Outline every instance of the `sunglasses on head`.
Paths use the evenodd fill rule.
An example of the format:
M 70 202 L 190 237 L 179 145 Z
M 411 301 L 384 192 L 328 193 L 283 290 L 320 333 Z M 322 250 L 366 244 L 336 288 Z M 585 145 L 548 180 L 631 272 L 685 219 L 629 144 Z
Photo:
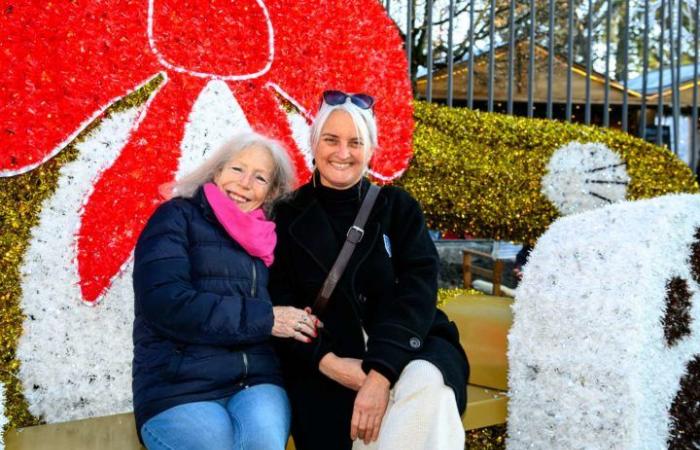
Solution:
M 371 109 L 374 104 L 374 98 L 364 93 L 352 94 L 347 94 L 341 91 L 333 90 L 328 90 L 323 92 L 322 97 L 324 102 L 329 105 L 332 106 L 344 104 L 347 100 L 349 98 L 354 105 L 362 109 L 367 110 Z

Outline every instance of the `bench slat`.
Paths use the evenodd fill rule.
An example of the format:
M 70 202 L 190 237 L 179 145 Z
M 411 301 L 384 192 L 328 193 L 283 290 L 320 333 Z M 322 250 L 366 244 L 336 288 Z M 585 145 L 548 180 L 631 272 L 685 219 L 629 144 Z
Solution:
M 472 385 L 468 385 L 467 393 L 468 397 L 468 405 L 467 410 L 461 418 L 466 431 L 504 423 L 507 416 L 507 406 L 508 400 L 507 396 L 504 392 L 480 387 Z
M 92 449 L 109 450 L 142 450 L 137 437 L 133 414 L 128 413 L 99 417 L 68 422 L 37 426 L 8 431 L 5 438 L 6 450 L 84 450 Z
M 448 301 L 442 308 L 458 327 L 460 334 L 460 340 L 468 356 L 470 364 L 470 384 L 506 391 L 508 389 L 507 382 L 508 365 L 507 356 L 507 335 L 513 320 L 511 308 L 513 300 L 509 298 L 484 295 L 460 295 Z

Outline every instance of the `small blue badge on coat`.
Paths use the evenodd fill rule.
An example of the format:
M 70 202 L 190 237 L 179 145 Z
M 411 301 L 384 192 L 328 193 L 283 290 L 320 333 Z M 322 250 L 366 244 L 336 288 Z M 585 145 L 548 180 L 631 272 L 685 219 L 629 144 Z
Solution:
M 383 238 L 385 247 L 387 253 L 390 258 L 392 257 L 392 253 L 391 244 L 389 237 L 385 234 L 383 234 Z

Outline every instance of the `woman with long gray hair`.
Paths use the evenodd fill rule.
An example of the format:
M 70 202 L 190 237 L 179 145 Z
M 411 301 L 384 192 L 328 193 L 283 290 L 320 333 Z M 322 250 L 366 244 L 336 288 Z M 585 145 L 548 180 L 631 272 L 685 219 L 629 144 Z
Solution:
M 243 133 L 232 138 L 194 171 L 177 182 L 172 191 L 174 197 L 163 203 L 150 218 L 136 245 L 133 278 L 135 297 L 133 381 L 133 399 L 138 434 L 148 449 L 285 449 L 290 424 L 290 405 L 282 383 L 278 360 L 270 343 L 270 336 L 308 342 L 317 334 L 318 319 L 306 310 L 288 306 L 273 306 L 267 290 L 268 272 L 276 242 L 275 224 L 266 217 L 273 202 L 290 192 L 294 184 L 294 172 L 284 149 L 275 141 L 254 133 Z

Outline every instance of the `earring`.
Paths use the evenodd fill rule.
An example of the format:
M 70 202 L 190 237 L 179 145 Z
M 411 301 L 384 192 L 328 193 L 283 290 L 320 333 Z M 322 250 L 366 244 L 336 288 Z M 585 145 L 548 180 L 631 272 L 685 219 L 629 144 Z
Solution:
M 312 185 L 315 189 L 316 187 L 316 175 L 317 171 L 315 158 L 312 158 L 312 162 L 311 160 L 312 166 Z

